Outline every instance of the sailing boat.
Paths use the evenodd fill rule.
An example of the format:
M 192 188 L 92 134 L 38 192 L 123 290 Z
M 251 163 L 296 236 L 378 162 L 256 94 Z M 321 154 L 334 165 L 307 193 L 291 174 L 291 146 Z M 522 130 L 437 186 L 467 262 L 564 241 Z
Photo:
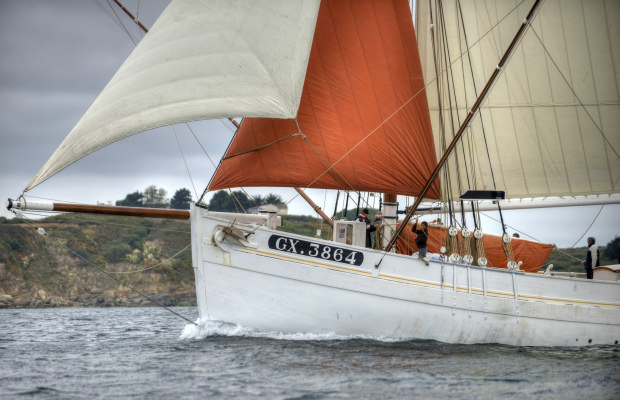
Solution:
M 457 243 L 436 259 L 418 259 L 393 251 L 409 220 L 423 199 L 442 199 L 452 208 L 454 199 L 467 190 L 496 199 L 616 193 L 620 168 L 618 128 L 620 109 L 614 55 L 619 37 L 614 17 L 620 13 L 617 3 L 589 2 L 577 10 L 559 1 L 417 2 L 418 43 L 407 1 L 266 1 L 245 3 L 189 0 L 174 0 L 68 136 L 27 187 L 28 191 L 75 161 L 112 142 L 155 127 L 201 119 L 245 117 L 207 189 L 247 186 L 303 187 L 377 192 L 415 196 L 417 201 L 398 225 L 395 202 L 387 201 L 383 211 L 387 233 L 383 251 L 363 247 L 364 224 L 335 220 L 331 242 L 278 231 L 278 216 L 211 212 L 198 202 L 189 209 L 197 300 L 201 319 L 219 320 L 272 331 L 430 339 L 453 343 L 498 343 L 534 346 L 574 346 L 618 343 L 620 336 L 620 287 L 618 282 L 564 278 L 521 271 L 506 235 L 502 239 L 508 263 L 501 268 L 491 267 L 483 254 L 475 257 Z M 471 234 L 480 244 L 481 232 L 450 222 L 450 242 L 466 243 Z M 40 205 L 21 198 L 9 204 L 12 209 L 41 208 L 61 210 L 58 206 Z M 588 57 L 573 36 L 585 39 Z M 170 211 L 169 217 L 188 218 L 187 213 Z

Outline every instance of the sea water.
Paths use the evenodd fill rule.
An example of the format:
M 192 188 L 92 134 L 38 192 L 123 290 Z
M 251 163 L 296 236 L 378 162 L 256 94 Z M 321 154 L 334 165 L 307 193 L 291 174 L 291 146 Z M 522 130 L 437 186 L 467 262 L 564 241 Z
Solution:
M 620 399 L 620 346 L 596 346 L 581 348 L 545 348 L 496 345 L 456 345 L 424 340 L 395 341 L 382 338 L 264 332 L 220 322 L 203 321 L 196 327 L 163 308 L 73 308 L 69 309 L 42 309 L 0 310 L 0 399 L 89 399 L 93 398 L 154 399 L 403 399 L 420 398 L 449 399 Z M 192 320 L 197 319 L 197 309 L 193 307 L 175 307 L 174 311 Z

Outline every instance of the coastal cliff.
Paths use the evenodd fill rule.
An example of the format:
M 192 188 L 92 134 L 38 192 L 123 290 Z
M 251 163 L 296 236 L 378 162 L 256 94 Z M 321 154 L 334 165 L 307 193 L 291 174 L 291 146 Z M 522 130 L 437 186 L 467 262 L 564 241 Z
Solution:
M 181 305 L 195 305 L 195 295 L 193 271 L 191 264 L 190 231 L 189 222 L 151 219 L 98 216 L 77 216 L 63 215 L 36 221 L 30 220 L 0 220 L 0 308 L 114 306 L 137 306 L 154 305 L 153 301 L 166 306 Z M 38 233 L 37 228 L 45 229 L 45 236 Z

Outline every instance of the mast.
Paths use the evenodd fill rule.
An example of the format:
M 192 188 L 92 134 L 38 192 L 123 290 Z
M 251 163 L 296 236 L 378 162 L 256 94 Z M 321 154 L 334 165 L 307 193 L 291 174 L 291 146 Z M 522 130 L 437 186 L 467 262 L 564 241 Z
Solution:
M 383 206 L 382 215 L 383 221 L 382 223 L 384 227 L 381 246 L 384 248 L 390 243 L 396 230 L 398 217 L 397 212 L 397 195 L 388 193 L 383 193 Z
M 405 217 L 397 231 L 386 248 L 386 252 L 390 251 L 398 238 L 424 198 L 436 178 L 454 149 L 461 138 L 463 133 L 478 110 L 493 84 L 508 60 L 517 44 L 523 35 L 541 2 L 540 0 L 536 0 L 499 63 L 464 120 L 459 129 L 438 163 L 421 192 Z M 377 268 L 381 261 L 376 264 Z

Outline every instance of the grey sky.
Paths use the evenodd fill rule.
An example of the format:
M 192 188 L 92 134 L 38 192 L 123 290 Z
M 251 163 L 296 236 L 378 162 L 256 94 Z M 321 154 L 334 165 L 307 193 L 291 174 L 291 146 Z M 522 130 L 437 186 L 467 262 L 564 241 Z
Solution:
M 0 4 L 0 119 L 0 194 L 3 198 L 19 196 L 24 188 L 72 128 L 134 47 L 133 43 L 115 18 L 106 1 L 37 0 L 3 0 Z M 28 193 L 32 196 L 84 203 L 113 202 L 136 190 L 142 190 L 152 184 L 165 188 L 170 196 L 178 189 L 185 187 L 195 193 L 171 128 L 161 128 L 122 140 L 86 157 Z M 585 232 L 600 210 L 600 206 L 505 212 L 507 224 L 544 242 L 555 243 L 562 247 L 570 246 Z M 213 172 L 212 166 L 184 125 L 176 128 L 197 192 L 202 192 Z M 232 127 L 221 120 L 192 124 L 193 129 L 215 162 L 220 158 L 232 136 Z M 600 244 L 605 244 L 620 233 L 620 205 L 605 206 L 586 236 L 596 236 Z M 139 18 L 148 28 L 169 1 L 163 0 L 136 1 L 126 0 L 125 4 L 134 12 L 140 3 Z M 309 190 L 311 196 L 330 215 L 334 208 L 335 194 L 319 190 Z M 247 188 L 251 194 L 279 193 L 286 201 L 295 197 L 293 190 L 266 188 Z M 314 215 L 312 210 L 301 198 L 295 198 L 289 205 L 290 213 Z M 500 225 L 490 220 L 484 226 L 486 231 L 497 233 Z M 121 17 L 136 39 L 141 36 L 125 16 Z M 2 217 L 12 215 L 3 208 Z M 487 213 L 497 219 L 497 212 Z M 407 200 L 398 198 L 402 205 Z M 578 245 L 586 243 L 584 238 Z

